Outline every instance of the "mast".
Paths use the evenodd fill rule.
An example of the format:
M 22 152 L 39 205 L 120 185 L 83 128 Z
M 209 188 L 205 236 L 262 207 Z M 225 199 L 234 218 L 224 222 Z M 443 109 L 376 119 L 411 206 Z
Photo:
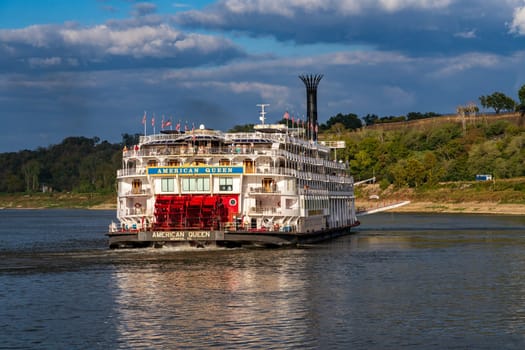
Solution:
M 269 104 L 257 104 L 257 106 L 261 108 L 260 115 L 259 120 L 260 118 L 261 124 L 265 125 L 265 115 L 268 113 L 265 111 L 265 107 L 270 106 Z

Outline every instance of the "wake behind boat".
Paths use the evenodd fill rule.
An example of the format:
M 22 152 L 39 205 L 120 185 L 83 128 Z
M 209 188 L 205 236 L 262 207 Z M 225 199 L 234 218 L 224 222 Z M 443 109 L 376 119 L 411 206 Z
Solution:
M 175 129 L 141 137 L 138 146 L 123 151 L 123 168 L 117 171 L 118 186 L 117 215 L 120 224 L 111 223 L 108 235 L 110 248 L 143 247 L 173 245 L 189 245 L 199 247 L 211 245 L 234 247 L 249 245 L 275 246 L 309 244 L 347 234 L 352 227 L 359 225 L 354 204 L 354 182 L 347 163 L 336 160 L 337 149 L 346 147 L 344 141 L 318 141 L 316 90 L 322 75 L 300 76 L 307 88 L 307 121 L 303 122 L 292 120 L 290 124 L 266 124 L 266 104 L 261 104 L 260 122 L 252 132 L 225 132 L 208 129 L 203 125 L 198 128 L 181 130 L 180 123 Z M 286 113 L 284 119 L 288 123 L 290 116 Z

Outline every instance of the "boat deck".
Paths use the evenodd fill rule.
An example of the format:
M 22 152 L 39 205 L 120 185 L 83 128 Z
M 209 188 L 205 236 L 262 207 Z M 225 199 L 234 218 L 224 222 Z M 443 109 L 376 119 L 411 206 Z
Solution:
M 320 231 L 310 232 L 257 231 L 217 231 L 197 230 L 175 231 L 145 231 L 133 232 L 129 231 L 119 232 L 112 232 L 108 234 L 110 248 L 158 247 L 166 245 L 188 245 L 198 247 L 203 247 L 207 245 L 214 244 L 218 246 L 231 247 L 254 246 L 274 247 L 293 246 L 315 243 L 346 235 L 351 234 L 351 228 L 359 225 L 359 221 L 353 225 L 335 229 L 328 229 Z

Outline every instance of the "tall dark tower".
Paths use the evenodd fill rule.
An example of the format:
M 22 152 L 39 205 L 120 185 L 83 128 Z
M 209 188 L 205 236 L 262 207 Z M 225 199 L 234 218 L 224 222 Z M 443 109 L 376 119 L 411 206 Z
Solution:
M 317 123 L 317 88 L 319 83 L 323 76 L 322 74 L 318 75 L 301 75 L 298 77 L 302 80 L 306 87 L 307 103 L 307 121 L 306 130 L 307 138 L 314 141 L 317 141 L 318 124 Z

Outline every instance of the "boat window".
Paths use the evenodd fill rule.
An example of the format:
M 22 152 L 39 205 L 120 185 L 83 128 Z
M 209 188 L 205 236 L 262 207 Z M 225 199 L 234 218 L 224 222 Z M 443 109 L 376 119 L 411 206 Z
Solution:
M 132 182 L 132 193 L 135 194 L 140 194 L 142 191 L 142 181 L 138 179 L 134 179 Z
M 153 167 L 157 166 L 157 160 L 149 160 L 147 164 L 149 165 L 147 166 Z
M 196 192 L 209 191 L 210 189 L 210 178 L 208 177 L 190 177 L 186 178 L 187 177 L 181 179 L 182 185 L 182 190 L 185 191 L 192 192 Z
M 262 181 L 262 185 L 263 191 L 268 193 L 273 192 L 275 192 L 276 188 L 276 186 L 275 182 L 273 178 L 264 178 Z
M 245 172 L 248 173 L 253 173 L 254 171 L 254 162 L 251 160 L 244 160 L 243 163 L 245 168 Z
M 219 190 L 222 191 L 233 191 L 233 178 L 229 177 L 220 177 L 219 180 Z
M 162 178 L 161 181 L 161 191 L 164 192 L 173 192 L 175 191 L 174 187 L 175 181 L 175 179 L 171 178 Z

